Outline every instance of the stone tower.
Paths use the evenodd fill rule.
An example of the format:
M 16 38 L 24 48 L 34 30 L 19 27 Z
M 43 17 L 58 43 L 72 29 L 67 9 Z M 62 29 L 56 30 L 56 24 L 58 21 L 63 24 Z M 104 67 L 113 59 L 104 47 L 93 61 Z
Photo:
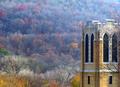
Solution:
M 81 78 L 80 83 L 80 87 L 120 87 L 120 84 L 118 85 L 120 78 L 117 77 L 120 77 L 118 73 L 118 62 L 120 57 L 119 56 L 119 37 L 119 24 L 117 23 L 112 19 L 107 19 L 105 23 L 101 23 L 98 21 L 96 21 L 88 22 L 84 28 L 82 32 L 81 54 L 81 58 L 80 69 L 81 67 L 80 74 Z

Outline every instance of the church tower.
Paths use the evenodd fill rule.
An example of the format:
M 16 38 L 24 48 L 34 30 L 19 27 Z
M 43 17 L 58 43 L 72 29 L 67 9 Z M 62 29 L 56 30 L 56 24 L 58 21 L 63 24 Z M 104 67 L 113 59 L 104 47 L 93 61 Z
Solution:
M 119 37 L 120 39 L 119 30 L 119 24 L 115 23 L 116 22 L 112 19 L 107 19 L 105 23 L 101 23 L 98 21 L 96 21 L 88 22 L 84 28 L 82 32 L 81 50 L 81 55 L 80 72 L 81 79 L 80 82 L 80 87 L 120 87 L 119 81 L 120 79 L 119 73 L 118 75 L 119 69 L 117 68 L 120 68 L 118 62 L 120 57 L 119 56 L 119 51 L 120 49 L 118 45 L 119 45 Z

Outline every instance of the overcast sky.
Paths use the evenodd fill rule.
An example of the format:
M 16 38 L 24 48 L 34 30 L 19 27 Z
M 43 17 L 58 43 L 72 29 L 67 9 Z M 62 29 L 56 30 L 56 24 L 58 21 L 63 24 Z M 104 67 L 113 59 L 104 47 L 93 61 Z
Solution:
M 120 0 L 103 0 L 101 1 L 108 2 L 120 2 Z

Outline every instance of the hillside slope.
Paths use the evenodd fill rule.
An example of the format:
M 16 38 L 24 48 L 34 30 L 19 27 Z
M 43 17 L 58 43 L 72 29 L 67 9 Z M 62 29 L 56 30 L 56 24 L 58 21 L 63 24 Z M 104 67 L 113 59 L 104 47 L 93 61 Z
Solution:
M 106 0 L 107 1 L 101 0 L 0 0 L 0 45 L 11 52 L 11 54 L 19 55 L 36 57 L 43 60 L 43 61 L 48 63 L 57 65 L 62 64 L 68 64 L 72 62 L 80 60 L 80 52 L 79 48 L 71 48 L 71 43 L 77 42 L 79 46 L 80 43 L 81 35 L 81 30 L 86 21 L 93 20 L 99 20 L 104 21 L 104 19 L 109 18 L 113 18 L 119 21 L 120 17 L 120 2 L 116 0 L 112 1 Z

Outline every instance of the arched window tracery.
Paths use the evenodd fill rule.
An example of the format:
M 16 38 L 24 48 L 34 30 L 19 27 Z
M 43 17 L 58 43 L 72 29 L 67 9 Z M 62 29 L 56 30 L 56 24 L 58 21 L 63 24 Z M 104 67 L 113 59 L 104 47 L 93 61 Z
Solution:
M 85 62 L 89 62 L 89 39 L 88 34 L 86 34 L 85 39 Z
M 93 62 L 94 62 L 94 35 L 92 33 L 91 38 L 91 57 L 90 61 Z
M 118 61 L 117 58 L 117 36 L 114 34 L 112 37 L 112 62 L 117 62 Z
M 103 62 L 109 62 L 109 37 L 105 32 L 103 39 Z

